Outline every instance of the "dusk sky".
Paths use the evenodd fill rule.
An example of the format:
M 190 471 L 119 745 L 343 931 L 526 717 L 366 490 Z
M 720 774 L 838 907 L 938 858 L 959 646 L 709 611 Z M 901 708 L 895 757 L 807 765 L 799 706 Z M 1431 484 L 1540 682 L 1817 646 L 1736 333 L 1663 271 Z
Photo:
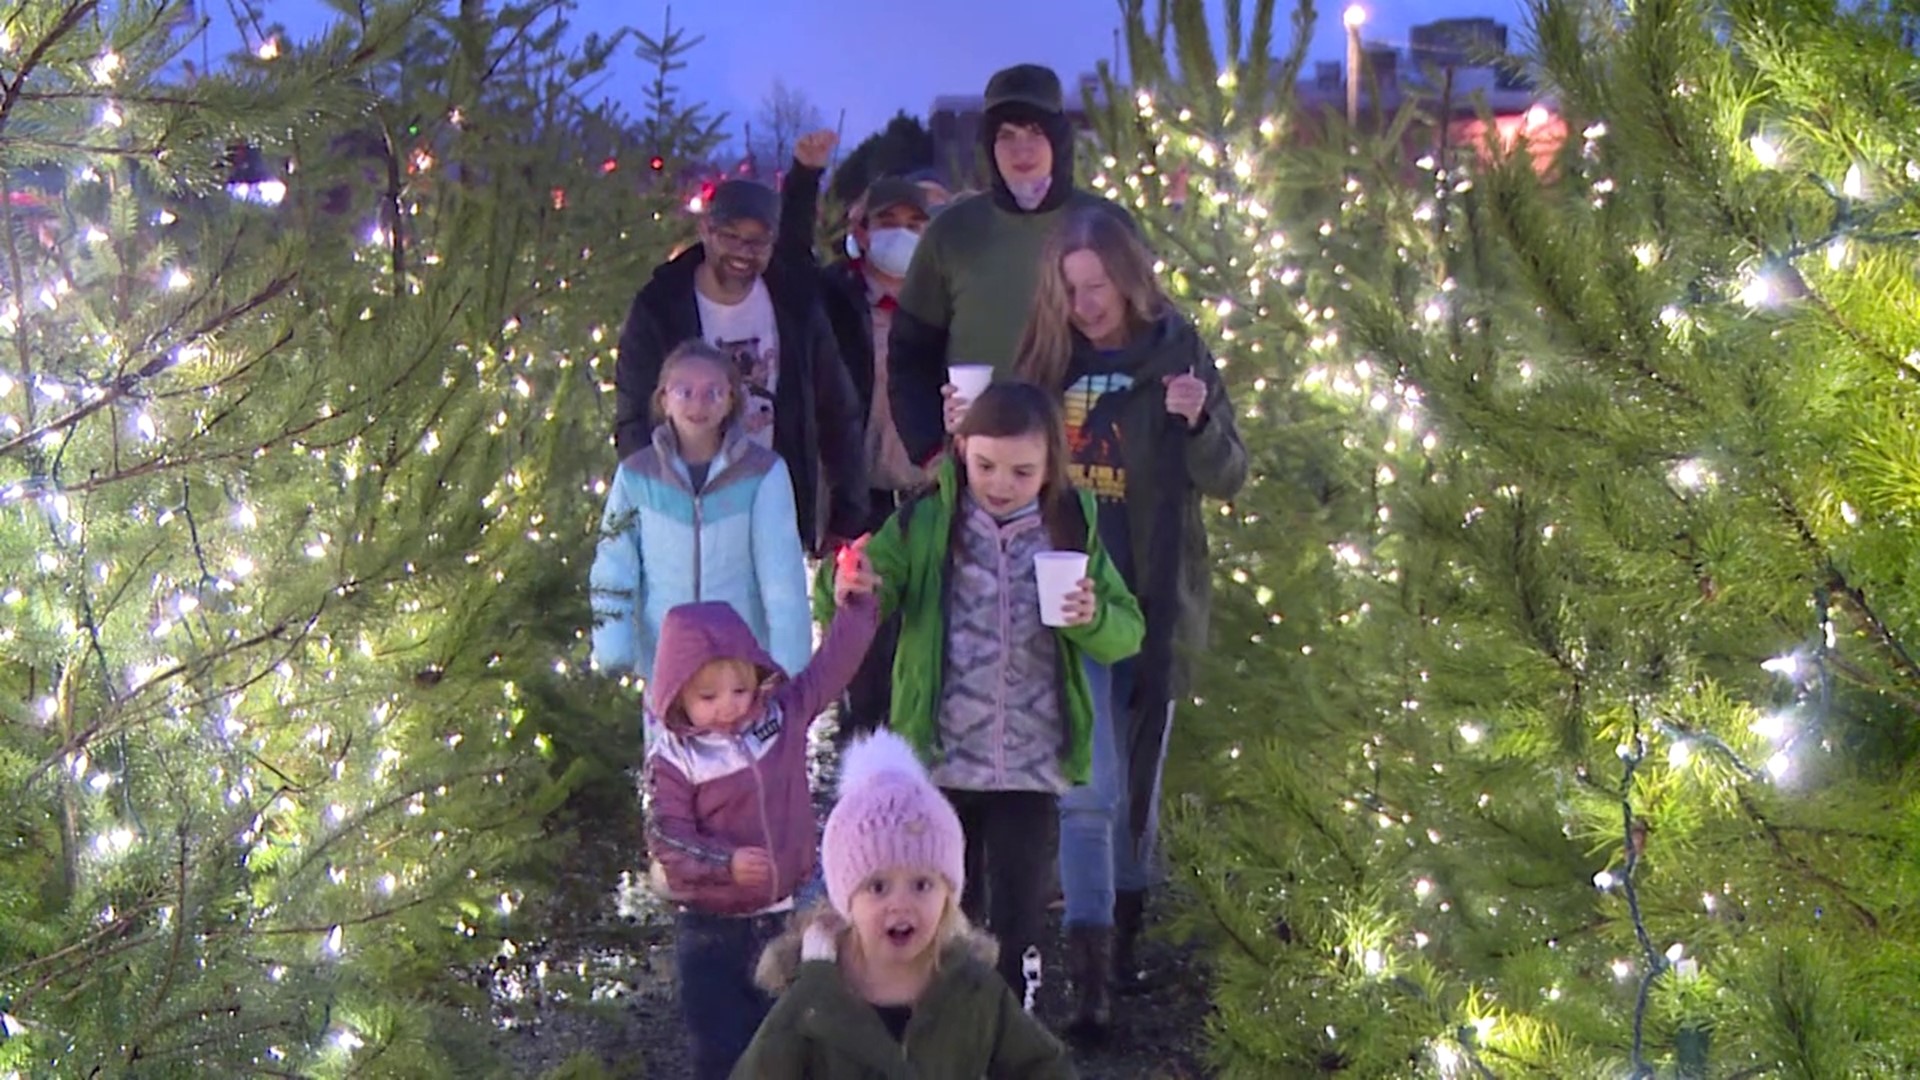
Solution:
M 924 117 L 936 94 L 978 93 L 993 70 L 1016 62 L 1048 63 L 1068 81 L 1114 55 L 1114 33 L 1119 21 L 1117 0 L 941 0 L 907 3 L 897 0 L 682 0 L 671 5 L 674 22 L 705 38 L 682 75 L 683 94 L 730 113 L 729 130 L 737 137 L 742 121 L 753 119 L 776 76 L 808 95 L 832 127 L 844 108 L 847 146 L 881 126 L 900 108 Z M 1370 0 L 1366 39 L 1405 46 L 1408 26 L 1443 17 L 1486 15 L 1506 21 L 1517 46 L 1524 32 L 1524 0 Z M 574 22 L 578 32 L 611 33 L 625 24 L 658 35 L 670 5 L 664 0 L 581 0 Z M 332 15 L 322 0 L 262 0 L 268 20 L 284 23 L 293 39 L 312 36 Z M 1345 55 L 1340 20 L 1345 0 L 1323 0 L 1311 58 L 1333 60 Z M 643 68 L 625 51 L 604 91 L 638 116 Z M 227 6 L 216 1 L 203 7 L 215 20 L 210 48 L 216 58 L 240 43 L 226 15 Z M 1280 0 L 1281 19 L 1290 18 L 1289 0 Z M 1224 4 L 1214 0 L 1208 4 L 1218 18 Z

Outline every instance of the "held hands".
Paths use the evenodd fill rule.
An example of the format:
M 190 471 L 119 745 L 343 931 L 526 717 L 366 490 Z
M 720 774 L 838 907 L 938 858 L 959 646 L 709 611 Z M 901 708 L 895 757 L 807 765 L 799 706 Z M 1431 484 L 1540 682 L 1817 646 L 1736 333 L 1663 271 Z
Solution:
M 1198 425 L 1208 396 L 1207 384 L 1190 372 L 1163 377 L 1167 413 L 1182 417 L 1190 428 Z
M 1094 582 L 1089 578 L 1084 578 L 1079 581 L 1075 590 L 1067 594 L 1062 600 L 1061 609 L 1067 626 L 1078 626 L 1091 623 L 1098 607 L 1094 591 Z
M 733 852 L 730 862 L 730 870 L 735 883 L 747 888 L 765 888 L 773 882 L 774 865 L 768 849 L 757 847 L 742 847 Z
M 865 537 L 841 548 L 835 558 L 835 598 L 837 604 L 844 605 L 852 596 L 872 596 L 878 588 L 879 579 L 864 551 Z
M 803 166 L 816 170 L 825 170 L 838 141 L 838 136 L 831 130 L 819 130 L 800 136 L 795 145 L 794 160 Z

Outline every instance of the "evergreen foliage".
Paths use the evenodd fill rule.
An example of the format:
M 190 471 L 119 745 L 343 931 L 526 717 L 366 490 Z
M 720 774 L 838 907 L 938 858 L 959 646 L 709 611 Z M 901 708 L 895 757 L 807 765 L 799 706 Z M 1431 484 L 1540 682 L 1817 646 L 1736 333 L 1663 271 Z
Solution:
M 831 194 L 841 206 L 851 205 L 876 179 L 891 175 L 901 175 L 934 167 L 934 147 L 931 135 L 920 120 L 901 111 L 891 118 L 883 129 L 862 140 L 836 166 L 831 181 Z
M 1099 119 L 1104 188 L 1136 211 L 1165 261 L 1168 283 L 1215 337 L 1253 445 L 1256 480 L 1217 520 L 1220 605 L 1203 697 L 1176 732 L 1174 831 L 1192 927 L 1213 945 L 1216 1058 L 1226 1076 L 1817 1077 L 1909 1075 L 1920 1056 L 1915 889 L 1920 866 L 1920 670 L 1914 510 L 1920 491 L 1920 313 L 1913 273 L 1920 240 L 1911 9 L 1781 0 L 1658 0 L 1621 6 L 1537 0 L 1531 9 L 1535 74 L 1569 127 L 1565 144 L 1462 145 L 1428 98 L 1359 131 L 1300 107 L 1292 91 L 1314 10 L 1302 3 L 1285 60 L 1269 61 L 1275 4 L 1230 5 L 1225 56 L 1215 50 L 1199 0 L 1168 0 L 1156 21 L 1130 2 L 1135 78 Z
M 670 193 L 643 197 L 579 150 L 579 87 L 607 55 L 604 41 L 565 51 L 559 2 L 432 16 L 422 3 L 353 4 L 322 39 L 260 47 L 219 72 L 184 81 L 167 75 L 180 4 L 26 0 L 0 19 L 0 567 L 0 1072 L 27 1076 L 474 1075 L 490 1067 L 472 1027 L 484 1007 L 450 972 L 511 945 L 527 872 L 551 845 L 543 820 L 584 777 L 571 759 L 627 737 L 633 701 L 583 691 L 586 568 L 611 455 L 604 389 L 620 315 L 645 267 L 687 229 Z M 236 144 L 289 163 L 245 202 L 223 183 Z

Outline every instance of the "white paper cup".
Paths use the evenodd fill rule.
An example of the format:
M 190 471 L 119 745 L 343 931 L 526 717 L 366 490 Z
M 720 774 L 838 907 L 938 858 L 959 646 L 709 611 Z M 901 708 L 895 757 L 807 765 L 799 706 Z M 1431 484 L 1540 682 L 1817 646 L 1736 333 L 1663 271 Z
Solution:
M 1039 597 L 1041 618 L 1044 625 L 1058 627 L 1067 625 L 1064 604 L 1066 597 L 1076 591 L 1087 574 L 1088 555 L 1082 552 L 1064 551 L 1048 551 L 1035 554 L 1035 571 Z
M 949 366 L 948 370 L 949 382 L 956 387 L 957 395 L 961 400 L 970 403 L 978 398 L 993 383 L 994 369 L 989 365 L 963 364 Z

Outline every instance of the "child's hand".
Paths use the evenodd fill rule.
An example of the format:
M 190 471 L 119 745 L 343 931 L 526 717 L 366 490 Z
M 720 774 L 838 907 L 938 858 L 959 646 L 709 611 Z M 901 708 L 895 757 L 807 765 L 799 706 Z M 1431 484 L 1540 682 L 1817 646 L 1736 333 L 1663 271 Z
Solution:
M 837 604 L 844 605 L 851 596 L 872 596 L 879 584 L 879 579 L 864 551 L 864 538 L 842 548 L 836 556 L 835 598 Z
M 958 387 L 950 383 L 943 385 L 941 392 L 943 403 L 943 419 L 945 431 L 950 435 L 954 434 L 958 426 L 965 415 L 971 400 L 960 396 Z
M 735 850 L 730 861 L 731 874 L 736 883 L 746 888 L 762 888 L 772 884 L 774 865 L 769 852 L 761 847 L 744 847 Z
M 1092 621 L 1096 612 L 1097 604 L 1093 589 L 1094 583 L 1090 578 L 1083 578 L 1073 592 L 1067 594 L 1062 601 L 1062 609 L 1065 619 L 1065 625 L 1072 626 L 1084 625 Z

